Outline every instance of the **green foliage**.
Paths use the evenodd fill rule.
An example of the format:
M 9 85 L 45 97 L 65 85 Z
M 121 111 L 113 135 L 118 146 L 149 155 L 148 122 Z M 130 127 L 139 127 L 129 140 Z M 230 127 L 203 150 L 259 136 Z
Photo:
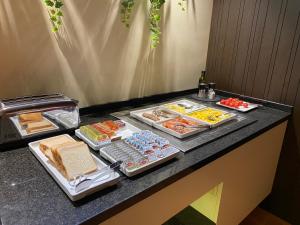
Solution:
M 134 4 L 135 3 L 134 0 L 122 0 L 121 3 L 121 21 L 127 26 L 125 27 L 129 27 L 130 15 L 131 15 Z
M 42 0 L 47 8 L 49 13 L 49 17 L 52 24 L 52 30 L 53 32 L 57 32 L 62 24 L 62 20 L 63 14 L 62 10 L 61 10 L 64 4 L 63 4 L 62 0 Z
M 155 48 L 159 45 L 161 32 L 160 23 L 161 18 L 160 13 L 160 11 L 162 7 L 165 2 L 165 0 L 150 0 L 149 17 L 149 25 L 151 45 L 151 48 Z M 131 26 L 129 22 L 133 7 L 134 7 L 135 0 L 122 0 L 121 3 L 121 20 L 125 25 L 127 27 Z M 184 12 L 186 10 L 186 6 L 187 0 L 178 0 L 178 4 Z
M 160 41 L 161 30 L 160 25 L 161 18 L 160 13 L 161 9 L 165 2 L 165 0 L 145 0 L 150 2 L 149 15 L 149 28 L 150 32 L 151 48 L 156 48 Z M 42 0 L 47 8 L 49 13 L 49 18 L 52 24 L 52 31 L 57 32 L 62 24 L 62 19 L 63 15 L 62 8 L 64 5 L 62 0 Z M 135 0 L 121 0 L 121 21 L 125 24 L 126 28 L 130 26 L 130 18 L 133 8 L 135 4 Z M 184 12 L 186 10 L 186 6 L 187 0 L 178 0 L 178 4 Z
M 149 19 L 150 29 L 151 35 L 150 33 L 151 44 L 151 48 L 155 48 L 158 46 L 160 38 L 161 33 L 160 24 L 161 17 L 160 14 L 160 10 L 163 5 L 165 2 L 165 0 L 150 0 L 151 5 L 149 11 Z

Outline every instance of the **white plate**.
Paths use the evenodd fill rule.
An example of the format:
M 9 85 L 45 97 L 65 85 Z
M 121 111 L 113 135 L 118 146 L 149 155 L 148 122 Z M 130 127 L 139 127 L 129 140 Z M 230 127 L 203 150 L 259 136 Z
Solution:
M 155 106 L 157 107 L 152 107 L 139 110 L 132 111 L 130 112 L 130 116 L 131 116 L 151 126 L 152 126 L 156 123 L 164 122 L 165 121 L 170 120 L 170 118 L 163 118 L 160 120 L 156 122 L 141 115 L 146 112 L 152 112 L 154 109 L 159 108 L 164 109 L 162 110 L 171 111 L 159 106 Z M 173 113 L 175 115 L 179 115 L 178 113 L 170 112 Z
M 27 137 L 39 134 L 50 132 L 54 130 L 58 130 L 60 128 L 57 125 L 45 117 L 43 117 L 43 119 L 51 123 L 53 127 L 54 128 L 47 129 L 49 130 L 41 131 L 39 133 L 39 131 L 28 134 L 26 130 L 26 129 L 23 128 L 20 124 L 18 118 L 18 116 L 13 116 L 15 117 L 10 117 L 10 119 L 13 123 L 16 128 L 21 136 L 23 137 Z
M 175 113 L 179 114 L 184 115 L 188 113 L 192 113 L 191 112 L 207 107 L 204 105 L 202 105 L 196 102 L 187 99 L 183 99 L 176 101 L 167 103 L 161 106 L 163 107 L 169 111 Z M 192 107 L 189 109 L 185 109 L 186 112 L 185 113 L 181 113 L 177 111 L 170 109 L 166 106 L 171 105 L 179 105 L 177 104 L 181 104 Z
M 246 102 L 244 102 L 248 104 L 248 108 L 246 108 L 242 106 L 241 106 L 238 108 L 231 107 L 226 105 L 224 105 L 219 102 L 215 103 L 220 106 L 236 110 L 242 112 L 247 112 L 258 107 L 259 105 L 251 103 Z
M 107 179 L 103 180 L 96 181 L 88 188 L 79 192 L 75 192 L 74 188 L 70 185 L 67 179 L 50 163 L 48 158 L 40 151 L 39 146 L 40 141 L 37 141 L 29 143 L 29 146 L 30 150 L 44 167 L 68 196 L 72 201 L 76 201 L 86 196 L 103 189 L 109 186 L 111 186 L 117 183 L 119 179 L 120 175 L 116 172 L 113 172 L 109 175 L 107 175 Z M 96 164 L 98 168 L 102 168 L 107 165 L 106 164 L 98 158 L 92 154 L 91 154 L 94 159 Z M 92 178 L 96 176 L 97 176 L 97 172 L 93 172 L 95 173 L 92 173 L 87 177 Z M 69 137 L 71 138 L 69 135 L 64 135 Z
M 125 127 L 122 128 L 115 133 L 117 134 L 110 139 L 113 139 L 119 137 L 122 139 L 129 137 L 134 133 L 140 131 L 140 129 L 127 122 L 123 121 L 121 121 L 125 123 Z M 77 137 L 81 139 L 89 145 L 92 149 L 97 151 L 102 147 L 112 142 L 108 141 L 106 141 L 98 145 L 93 142 L 88 138 L 80 132 L 80 129 L 76 129 L 78 130 L 75 130 L 75 134 Z

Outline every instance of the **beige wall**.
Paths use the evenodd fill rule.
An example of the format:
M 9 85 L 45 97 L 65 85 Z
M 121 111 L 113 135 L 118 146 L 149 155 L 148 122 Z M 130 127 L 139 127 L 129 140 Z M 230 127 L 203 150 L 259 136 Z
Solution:
M 80 100 L 82 106 L 90 105 L 121 100 L 148 95 L 192 88 L 196 87 L 199 72 L 205 68 L 213 0 L 189 0 L 188 11 L 183 13 L 177 5 L 177 0 L 167 0 L 163 10 L 163 34 L 160 46 L 155 51 L 150 51 L 149 44 L 149 34 L 144 0 L 137 0 L 137 5 L 130 29 L 125 28 L 120 21 L 119 12 L 119 6 L 120 0 L 65 0 L 64 16 L 64 26 L 59 34 L 55 35 L 51 32 L 47 14 L 40 0 L 0 0 L 0 98 L 45 93 L 62 92 L 69 96 Z

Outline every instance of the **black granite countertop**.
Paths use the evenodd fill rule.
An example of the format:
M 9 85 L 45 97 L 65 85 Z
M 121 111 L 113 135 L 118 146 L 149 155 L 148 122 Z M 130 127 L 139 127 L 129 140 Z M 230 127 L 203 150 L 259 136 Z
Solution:
M 99 221 L 107 219 L 120 211 L 141 200 L 171 183 L 229 152 L 238 146 L 250 140 L 258 135 L 288 119 L 291 114 L 292 109 L 290 107 L 268 102 L 264 102 L 265 106 L 244 114 L 248 117 L 257 120 L 257 122 L 202 146 L 185 154 L 182 153 L 179 158 L 152 169 L 144 173 L 132 178 L 128 178 L 122 175 L 121 182 L 117 185 L 94 194 L 83 199 L 77 202 L 72 202 L 65 194 L 37 160 L 31 153 L 27 147 L 20 148 L 8 151 L 0 152 L 0 224 L 6 225 L 25 224 L 33 225 L 38 224 L 79 224 L 95 220 Z M 110 110 L 103 106 L 82 110 L 86 115 L 82 118 L 84 122 L 95 121 L 111 110 L 118 111 L 115 104 Z M 162 101 L 161 97 L 135 102 L 139 106 L 148 102 L 154 103 Z M 132 100 L 126 107 L 125 103 L 121 104 L 123 109 L 132 107 Z M 169 95 L 163 98 L 164 100 L 169 99 L 175 96 Z M 224 96 L 229 94 L 221 92 Z M 93 113 L 88 115 L 92 109 Z M 176 97 L 181 96 L 177 94 Z

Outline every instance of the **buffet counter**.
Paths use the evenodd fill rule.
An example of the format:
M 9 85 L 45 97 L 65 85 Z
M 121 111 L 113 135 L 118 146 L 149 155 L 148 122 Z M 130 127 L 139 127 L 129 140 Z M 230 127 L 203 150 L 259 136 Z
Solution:
M 188 152 L 180 154 L 177 158 L 151 169 L 136 176 L 129 178 L 120 173 L 121 181 L 116 185 L 95 193 L 81 200 L 72 202 L 51 177 L 27 147 L 13 148 L 6 149 L 0 153 L 0 224 L 4 225 L 17 224 L 104 224 L 140 224 L 147 225 L 162 224 L 217 185 L 222 184 L 223 192 L 221 199 L 217 224 L 224 225 L 236 225 L 253 210 L 271 191 L 274 178 L 288 119 L 292 113 L 291 107 L 270 102 L 247 98 L 263 105 L 263 106 L 242 115 L 254 121 L 232 132 L 226 134 L 199 146 Z M 178 98 L 191 98 L 192 91 L 158 96 L 131 101 L 94 107 L 81 110 L 81 118 L 82 124 L 95 122 L 111 113 L 157 103 Z M 222 96 L 232 96 L 233 94 L 219 91 L 218 94 Z M 99 153 L 92 151 L 95 156 L 100 157 Z

